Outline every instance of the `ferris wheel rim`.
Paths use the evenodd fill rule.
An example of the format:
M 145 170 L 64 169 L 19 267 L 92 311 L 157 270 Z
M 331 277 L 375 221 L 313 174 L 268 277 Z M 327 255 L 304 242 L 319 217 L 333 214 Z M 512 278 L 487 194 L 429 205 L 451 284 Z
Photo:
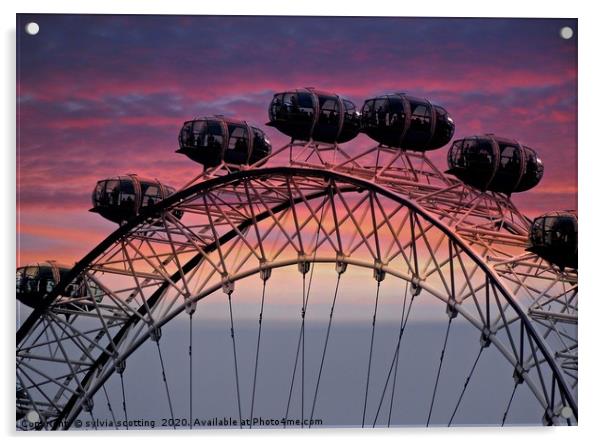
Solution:
M 17 345 L 21 342 L 32 324 L 30 319 L 39 317 L 42 312 L 50 306 L 67 284 L 80 274 L 107 248 L 127 234 L 133 229 L 147 220 L 166 210 L 173 205 L 190 196 L 211 188 L 240 180 L 281 174 L 286 175 L 302 174 L 325 179 L 341 180 L 376 191 L 389 198 L 394 200 L 416 212 L 459 244 L 462 248 L 473 260 L 488 268 L 488 272 L 497 278 L 497 274 L 493 268 L 480 261 L 480 257 L 462 238 L 458 236 L 445 224 L 432 215 L 425 209 L 414 201 L 396 192 L 371 181 L 334 171 L 316 168 L 293 166 L 276 166 L 236 171 L 223 176 L 212 177 L 181 190 L 150 207 L 142 210 L 140 214 L 125 223 L 107 237 L 79 261 L 75 265 L 65 277 L 65 280 L 59 283 L 34 310 L 17 331 Z M 502 286 L 501 281 L 497 280 L 497 284 Z M 506 289 L 509 296 L 513 294 Z
M 277 166 L 248 170 L 241 170 L 227 175 L 210 178 L 180 191 L 153 206 L 125 224 L 112 233 L 87 254 L 55 288 L 32 313 L 17 332 L 17 346 L 21 343 L 42 313 L 48 308 L 72 280 L 86 270 L 93 261 L 97 259 L 102 252 L 127 235 L 139 225 L 178 204 L 182 200 L 209 190 L 242 180 L 274 176 L 308 176 L 325 180 L 334 180 L 375 192 L 400 204 L 415 212 L 431 224 L 440 230 L 468 255 L 497 287 L 505 300 L 520 318 L 550 367 L 568 404 L 577 419 L 577 406 L 559 369 L 546 344 L 532 325 L 528 316 L 514 298 L 512 293 L 502 281 L 493 267 L 486 263 L 483 259 L 468 243 L 445 224 L 411 199 L 374 182 L 342 173 L 324 169 L 301 167 Z
M 131 356 L 144 344 L 151 339 L 153 330 L 161 328 L 180 315 L 185 312 L 188 302 L 183 302 L 178 306 L 166 317 L 159 320 L 142 334 L 120 354 L 116 357 L 112 357 L 111 363 L 102 377 L 94 382 L 89 393 L 85 393 L 88 399 L 94 396 L 101 387 L 114 373 L 116 369 L 116 363 L 125 361 Z M 416 280 L 416 278 L 385 265 L 379 269 L 400 280 L 414 284 L 431 295 L 442 304 L 449 304 L 449 299 L 425 280 Z M 286 268 L 298 264 L 298 259 L 291 259 L 268 263 L 229 277 L 228 281 L 234 283 L 249 277 L 257 276 L 264 266 L 274 269 Z M 372 263 L 358 260 L 348 257 L 343 258 L 331 257 L 315 257 L 307 259 L 312 264 L 333 264 L 339 262 L 365 269 L 376 270 L 376 266 Z M 509 364 L 514 365 L 511 352 L 497 337 L 497 331 L 492 331 L 488 338 L 502 356 Z M 463 308 L 461 303 L 453 307 L 464 319 L 471 326 L 478 331 L 483 332 L 484 327 L 476 318 Z M 219 292 L 224 282 L 220 282 L 189 298 L 193 304 L 201 301 Z M 546 408 L 545 397 L 532 381 L 531 377 L 527 372 L 523 377 L 537 401 L 542 407 Z M 65 422 L 67 426 L 71 425 L 82 410 L 82 402 L 78 407 L 69 414 Z M 98 369 L 89 372 L 99 372 Z M 57 422 L 59 426 L 64 422 Z

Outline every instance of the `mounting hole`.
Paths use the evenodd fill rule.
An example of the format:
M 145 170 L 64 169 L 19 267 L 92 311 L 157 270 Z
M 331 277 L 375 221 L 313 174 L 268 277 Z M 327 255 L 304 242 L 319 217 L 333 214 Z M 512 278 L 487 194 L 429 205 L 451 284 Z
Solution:
M 30 35 L 34 35 L 38 34 L 40 29 L 39 25 L 35 22 L 30 22 L 25 25 L 25 32 Z
M 560 35 L 562 39 L 568 40 L 572 38 L 574 33 L 572 28 L 567 26 L 560 28 Z

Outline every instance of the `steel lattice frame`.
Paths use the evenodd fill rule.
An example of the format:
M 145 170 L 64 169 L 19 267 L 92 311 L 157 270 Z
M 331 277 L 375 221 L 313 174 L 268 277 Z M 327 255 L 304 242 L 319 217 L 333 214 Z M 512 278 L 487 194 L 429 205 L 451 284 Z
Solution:
M 577 271 L 572 269 L 561 270 L 534 254 L 525 253 L 531 221 L 524 217 L 508 197 L 499 193 L 483 192 L 466 185 L 457 179 L 444 174 L 422 153 L 406 152 L 381 146 L 377 146 L 351 157 L 339 146 L 308 144 L 289 144 L 290 164 L 315 167 L 324 166 L 331 169 L 362 177 L 415 200 L 469 242 L 485 261 L 492 265 L 513 292 L 515 299 L 521 303 L 546 339 L 572 388 L 576 398 L 578 361 L 577 319 L 578 309 Z M 332 153 L 328 160 L 323 153 Z
M 177 193 L 118 229 L 75 266 L 70 276 L 53 290 L 17 332 L 17 380 L 28 396 L 16 402 L 19 410 L 37 410 L 48 428 L 68 428 L 82 410 L 92 411 L 94 395 L 114 372 L 122 372 L 126 358 L 150 338 L 159 342 L 161 326 L 183 312 L 194 312 L 198 301 L 220 290 L 230 295 L 237 280 L 256 274 L 266 281 L 272 269 L 295 265 L 305 274 L 310 263 L 332 263 L 341 274 L 347 264 L 372 269 L 377 280 L 388 274 L 412 283 L 413 295 L 442 301 L 451 318 L 459 314 L 475 327 L 484 347 L 491 343 L 512 365 L 516 382 L 525 382 L 540 403 L 545 424 L 561 423 L 569 407 L 569 422 L 576 422 L 576 322 L 577 302 L 576 271 L 561 271 L 524 251 L 529 223 L 506 197 L 472 189 L 440 172 L 425 155 L 375 147 L 353 158 L 337 145 L 290 144 L 275 152 L 273 161 L 289 152 L 287 167 L 255 167 L 223 174 L 225 166 L 207 172 Z M 82 273 L 105 292 L 102 302 L 60 296 L 67 284 Z M 181 221 L 169 213 L 176 209 L 185 212 Z

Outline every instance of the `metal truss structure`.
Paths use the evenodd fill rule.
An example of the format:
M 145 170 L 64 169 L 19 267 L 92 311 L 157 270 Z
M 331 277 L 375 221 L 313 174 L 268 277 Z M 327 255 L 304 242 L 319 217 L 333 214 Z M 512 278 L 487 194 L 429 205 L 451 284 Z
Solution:
M 545 425 L 577 423 L 577 270 L 560 269 L 525 251 L 530 223 L 504 194 L 479 191 L 440 171 L 426 154 L 376 146 L 353 156 L 336 144 L 291 143 L 276 151 L 266 165 L 245 167 L 222 165 L 204 172 L 177 192 L 119 228 L 76 264 L 67 280 L 61 281 L 22 325 L 17 334 L 17 412 L 36 412 L 39 429 L 68 429 L 79 416 L 94 413 L 95 399 L 106 393 L 105 384 L 114 375 L 123 380 L 127 359 L 149 340 L 156 344 L 171 416 L 174 412 L 161 349 L 162 326 L 184 313 L 192 320 L 198 304 L 210 296 L 225 294 L 228 302 L 235 371 L 238 415 L 241 419 L 249 413 L 242 413 L 233 310 L 240 280 L 258 275 L 265 290 L 274 269 L 296 267 L 303 278 L 299 339 L 292 381 L 305 371 L 305 322 L 314 264 L 330 264 L 338 279 L 330 314 L 332 320 L 339 282 L 349 268 L 370 269 L 375 281 L 374 317 L 361 425 L 382 425 L 384 394 L 390 391 L 389 426 L 402 339 L 415 300 L 430 300 L 446 311 L 448 323 L 426 425 L 430 423 L 452 320 L 462 319 L 472 327 L 480 349 L 456 404 L 457 410 L 483 350 L 492 349 L 509 364 L 514 385 L 503 424 L 518 385 L 526 385 L 537 402 Z M 399 280 L 405 288 L 398 337 L 378 408 L 367 405 L 380 284 L 387 276 Z M 102 300 L 63 295 L 67 284 L 82 276 L 104 292 Z M 301 392 L 301 417 L 312 419 L 320 387 L 321 366 L 315 387 Z M 323 366 L 329 340 L 326 336 L 322 358 Z M 184 213 L 181 219 L 172 216 L 176 210 Z M 307 391 L 310 405 L 303 406 Z M 124 391 L 122 404 L 127 417 Z M 261 313 L 257 352 L 261 334 Z

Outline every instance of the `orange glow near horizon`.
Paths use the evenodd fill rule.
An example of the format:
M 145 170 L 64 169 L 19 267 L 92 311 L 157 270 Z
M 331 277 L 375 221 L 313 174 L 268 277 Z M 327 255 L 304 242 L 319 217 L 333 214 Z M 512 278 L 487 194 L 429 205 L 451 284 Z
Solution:
M 174 152 L 181 123 L 195 116 L 221 114 L 241 118 L 265 129 L 276 150 L 288 140 L 271 127 L 265 128 L 268 104 L 275 92 L 307 85 L 336 92 L 362 106 L 363 100 L 385 92 L 402 91 L 427 98 L 447 108 L 456 123 L 455 139 L 477 133 L 491 132 L 515 138 L 537 149 L 545 164 L 545 175 L 537 189 L 513 197 L 516 204 L 529 217 L 555 209 L 577 209 L 577 115 L 576 111 L 577 41 L 558 38 L 559 20 L 479 19 L 448 20 L 444 19 L 360 18 L 289 17 L 286 21 L 277 17 L 183 17 L 20 15 L 19 21 L 37 21 L 44 30 L 44 41 L 19 33 L 17 92 L 18 145 L 17 158 L 18 265 L 51 259 L 74 264 L 118 226 L 88 212 L 91 192 L 97 179 L 130 172 L 158 179 L 177 188 L 201 172 L 201 166 Z M 362 134 L 344 146 L 352 154 L 375 143 Z M 445 148 L 429 154 L 439 168 L 446 169 Z M 565 21 L 561 24 L 577 27 L 576 21 Z M 136 36 L 127 31 L 136 28 Z

